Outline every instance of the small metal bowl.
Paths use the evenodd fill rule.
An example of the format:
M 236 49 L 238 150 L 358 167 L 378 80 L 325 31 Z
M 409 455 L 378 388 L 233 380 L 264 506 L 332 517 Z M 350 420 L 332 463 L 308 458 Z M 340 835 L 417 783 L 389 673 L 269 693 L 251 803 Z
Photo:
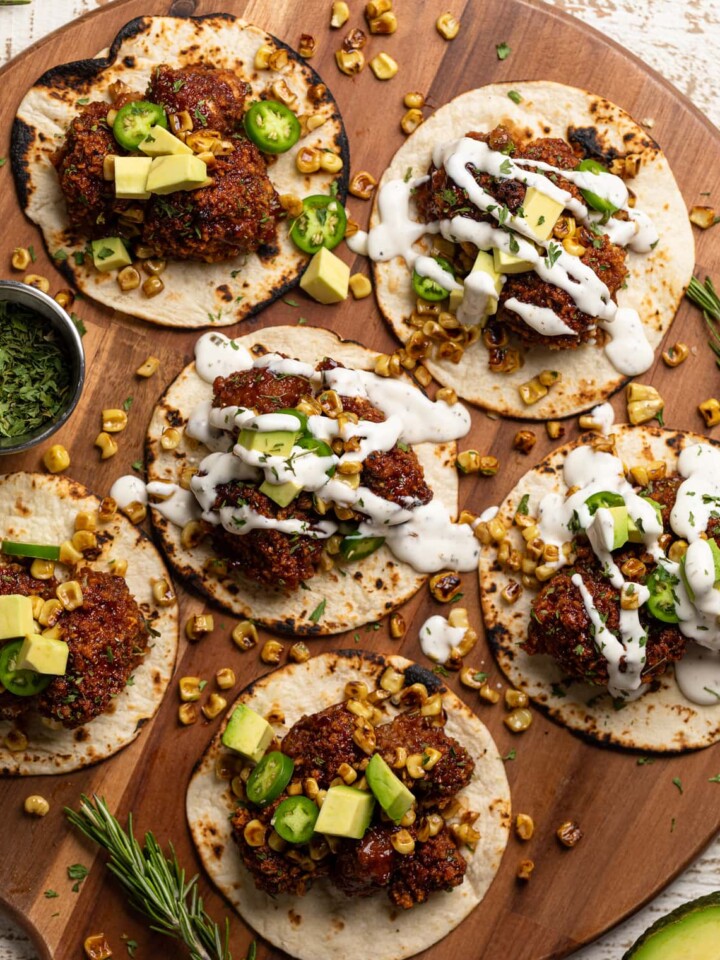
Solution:
M 72 381 L 74 388 L 64 407 L 57 416 L 32 432 L 18 437 L 0 437 L 0 455 L 23 452 L 44 441 L 58 430 L 68 419 L 78 403 L 83 389 L 85 374 L 85 360 L 81 337 L 70 316 L 54 299 L 37 289 L 22 283 L 8 280 L 0 280 L 0 301 L 17 303 L 34 311 L 49 321 L 61 336 L 72 365 Z

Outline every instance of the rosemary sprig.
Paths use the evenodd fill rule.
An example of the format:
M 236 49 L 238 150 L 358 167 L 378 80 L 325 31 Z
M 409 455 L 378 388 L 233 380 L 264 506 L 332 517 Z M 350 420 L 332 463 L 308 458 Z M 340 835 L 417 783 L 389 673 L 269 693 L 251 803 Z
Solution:
M 135 838 L 133 832 L 132 814 L 128 815 L 126 832 L 109 810 L 105 801 L 96 795 L 91 799 L 82 794 L 80 811 L 64 808 L 69 822 L 86 836 L 106 849 L 110 855 L 107 865 L 126 892 L 130 904 L 149 919 L 151 929 L 184 943 L 192 960 L 232 960 L 229 944 L 229 923 L 226 918 L 224 933 L 206 912 L 197 887 L 198 875 L 186 881 L 185 872 L 178 862 L 174 849 L 170 843 L 170 859 L 166 857 L 153 834 L 147 831 L 143 847 Z M 254 943 L 249 952 L 249 958 L 255 955 Z
M 710 277 L 706 277 L 704 285 L 699 282 L 696 278 L 692 277 L 686 293 L 687 297 L 694 303 L 702 309 L 704 318 L 711 338 L 708 344 L 716 356 L 716 362 L 720 367 L 720 298 Z

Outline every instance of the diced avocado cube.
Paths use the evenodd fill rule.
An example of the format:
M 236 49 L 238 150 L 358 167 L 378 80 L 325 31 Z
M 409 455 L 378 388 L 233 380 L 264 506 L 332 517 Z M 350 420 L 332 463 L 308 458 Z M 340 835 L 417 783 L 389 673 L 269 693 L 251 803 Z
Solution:
M 481 271 L 489 275 L 494 282 L 496 291 L 499 297 L 502 287 L 502 277 L 495 268 L 493 254 L 485 251 L 479 251 L 470 273 Z M 457 310 L 464 298 L 464 290 L 454 290 L 450 292 L 449 305 L 449 311 L 457 314 Z M 487 315 L 491 315 L 497 312 L 497 300 L 489 300 L 489 309 Z
M 122 199 L 148 199 L 150 195 L 147 183 L 153 160 L 148 157 L 126 157 L 116 156 L 114 165 L 115 185 L 116 197 Z
M 243 704 L 238 704 L 233 711 L 222 735 L 222 742 L 224 746 L 240 754 L 250 761 L 257 763 L 265 753 L 274 736 L 273 730 L 269 723 L 260 715 Z
M 455 289 L 450 291 L 448 306 L 448 309 L 450 313 L 456 314 L 458 308 L 462 302 L 464 297 L 464 291 L 461 289 L 457 290 Z
M 92 241 L 92 252 L 95 268 L 100 272 L 109 272 L 130 265 L 132 260 L 121 238 L 114 237 Z
M 530 262 L 514 256 L 497 248 L 493 248 L 493 256 L 495 272 L 503 274 L 515 274 L 529 271 L 534 267 Z
M 148 158 L 151 165 L 147 180 L 147 190 L 155 194 L 164 195 L 174 192 L 196 188 L 207 179 L 207 168 L 205 162 L 195 155 L 187 155 L 183 154 Z
M 547 196 L 531 186 L 527 189 L 522 206 L 526 222 L 538 240 L 543 241 L 548 239 L 564 208 L 563 204 Z
M 272 484 L 266 480 L 259 487 L 260 492 L 265 494 L 279 506 L 283 508 L 288 506 L 295 498 L 303 488 L 301 484 L 296 483 L 292 480 L 279 484 Z
M 343 785 L 339 785 L 329 788 L 315 826 L 315 832 L 324 834 L 355 839 L 362 839 L 371 821 L 375 803 L 375 799 L 372 793 Z
M 380 754 L 374 754 L 371 759 L 365 772 L 368 784 L 372 792 L 383 809 L 392 820 L 399 821 L 415 803 L 415 797 L 395 774 Z
M 25 638 L 18 654 L 17 669 L 29 669 L 41 674 L 61 676 L 66 672 L 69 651 L 68 644 L 62 640 L 43 635 L 29 633 Z
M 29 596 L 11 594 L 0 596 L 0 640 L 4 640 L 26 636 L 32 632 L 34 627 L 32 602 Z
M 712 537 L 708 537 L 707 542 L 713 555 L 715 576 L 715 586 L 720 580 L 720 549 L 715 541 Z
M 147 156 L 153 157 L 167 155 L 178 155 L 183 154 L 192 155 L 193 151 L 188 146 L 166 129 L 158 125 L 154 125 L 147 136 L 139 145 L 138 149 Z
M 628 518 L 628 538 L 630 542 L 639 543 L 644 542 L 644 532 L 638 526 L 630 515 Z M 648 497 L 641 497 L 654 507 L 658 521 L 661 527 L 663 526 L 662 515 L 662 508 L 657 502 Z
M 614 532 L 612 545 L 610 549 L 614 550 L 618 549 L 628 541 L 629 525 L 629 518 L 627 506 L 607 507 L 613 518 L 613 530 Z
M 350 267 L 323 246 L 312 258 L 300 282 L 301 287 L 310 297 L 323 304 L 330 304 L 340 302 L 346 299 L 348 294 Z
M 240 431 L 237 443 L 247 449 L 273 456 L 288 457 L 291 453 L 298 433 L 287 431 L 263 431 L 245 428 Z

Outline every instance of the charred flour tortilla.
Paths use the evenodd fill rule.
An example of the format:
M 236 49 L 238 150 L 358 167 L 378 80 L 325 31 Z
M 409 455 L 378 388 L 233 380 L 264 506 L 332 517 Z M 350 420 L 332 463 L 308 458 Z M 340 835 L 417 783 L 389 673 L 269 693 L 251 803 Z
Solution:
M 181 529 L 153 509 L 153 521 L 171 567 L 218 604 L 238 616 L 249 617 L 273 629 L 285 632 L 319 635 L 337 633 L 381 618 L 410 598 L 427 578 L 393 556 L 385 545 L 364 560 L 319 574 L 307 580 L 306 587 L 289 594 L 271 591 L 259 583 L 211 572 L 214 554 L 207 541 L 189 550 L 181 545 Z M 147 480 L 176 482 L 184 465 L 199 465 L 209 452 L 204 445 L 183 438 L 176 450 L 164 451 L 159 442 L 165 428 L 184 425 L 196 407 L 212 398 L 212 385 L 199 378 L 193 363 L 186 367 L 165 393 L 153 415 L 147 437 Z M 341 340 L 333 333 L 315 328 L 274 327 L 236 340 L 258 357 L 274 351 L 314 365 L 327 356 L 353 369 L 373 369 L 377 354 L 353 342 Z M 457 476 L 454 464 L 455 442 L 418 445 L 414 448 L 434 496 L 455 516 L 457 508 Z M 315 623 L 309 616 L 321 606 L 322 616 Z
M 637 309 L 650 344 L 655 350 L 669 327 L 691 275 L 694 262 L 694 243 L 683 198 L 661 149 L 618 105 L 580 89 L 546 81 L 491 85 L 464 93 L 436 111 L 399 149 L 380 182 L 422 176 L 429 170 L 433 146 L 457 139 L 472 131 L 487 132 L 503 124 L 517 143 L 524 144 L 536 138 L 559 138 L 583 148 L 587 155 L 609 164 L 615 156 L 635 155 L 641 158 L 638 175 L 626 183 L 636 196 L 636 208 L 650 215 L 660 237 L 658 244 L 650 253 L 628 253 L 627 287 L 618 292 L 618 306 Z M 500 414 L 535 419 L 572 415 L 602 401 L 627 379 L 615 369 L 600 346 L 585 344 L 576 349 L 554 350 L 535 345 L 522 349 L 524 364 L 512 373 L 493 373 L 488 368 L 488 351 L 481 342 L 468 348 L 458 364 L 433 358 L 423 361 L 442 384 L 454 388 L 462 398 Z M 401 256 L 374 265 L 378 306 L 403 343 L 414 329 L 407 321 L 415 303 L 411 273 Z M 518 387 L 546 369 L 560 371 L 562 378 L 543 399 L 529 407 L 519 398 Z M 370 226 L 380 222 L 376 201 Z M 518 104 L 507 95 L 516 90 L 523 99 Z
M 285 223 L 278 224 L 277 245 L 262 257 L 254 254 L 217 263 L 170 260 L 162 278 L 166 289 L 150 300 L 138 289 L 122 294 L 114 273 L 98 274 L 89 256 L 82 260 L 87 239 L 70 230 L 64 198 L 51 157 L 62 143 L 66 130 L 87 100 L 111 100 L 107 88 L 120 80 L 133 91 L 145 92 L 152 70 L 163 63 L 175 68 L 203 62 L 235 72 L 253 88 L 246 102 L 269 95 L 270 84 L 282 79 L 298 98 L 296 112 L 322 115 L 326 122 L 300 141 L 300 145 L 332 149 L 343 156 L 345 172 L 349 163 L 347 143 L 337 106 L 327 91 L 318 104 L 308 99 L 308 92 L 321 78 L 292 50 L 257 27 L 224 13 L 200 18 L 142 17 L 129 22 L 116 37 L 107 55 L 55 67 L 40 77 L 21 102 L 13 130 L 12 163 L 20 201 L 28 217 L 40 227 L 51 255 L 62 249 L 68 257 L 54 262 L 88 296 L 113 309 L 163 325 L 190 328 L 228 325 L 251 315 L 281 295 L 296 282 L 308 260 L 290 241 Z M 270 163 L 268 173 L 278 194 L 306 195 L 327 192 L 335 177 L 323 172 L 301 175 L 295 167 L 295 148 Z M 255 53 L 263 45 L 287 51 L 289 63 L 282 72 L 254 70 Z M 337 181 L 342 196 L 347 178 L 344 172 Z
M 134 740 L 144 725 L 156 713 L 173 671 L 177 648 L 177 609 L 157 606 L 153 600 L 151 580 L 167 576 L 161 557 L 149 539 L 134 527 L 127 518 L 119 514 L 110 522 L 98 525 L 97 533 L 100 555 L 83 565 L 109 573 L 108 559 L 127 559 L 128 565 L 125 580 L 151 631 L 147 654 L 133 674 L 134 680 L 114 701 L 114 708 L 78 728 L 66 729 L 29 712 L 13 722 L 0 720 L 0 774 L 30 775 L 67 773 L 109 757 Z M 97 511 L 100 501 L 80 484 L 65 477 L 27 473 L 16 473 L 0 477 L 0 538 L 26 542 L 58 544 L 72 537 L 76 514 L 80 511 Z M 11 753 L 4 740 L 13 727 L 20 729 L 28 739 L 27 749 Z M 71 579 L 71 571 L 59 564 L 56 569 L 58 579 Z
M 459 793 L 471 810 L 481 813 L 475 825 L 481 837 L 474 853 L 462 850 L 469 864 L 463 883 L 448 893 L 434 893 L 427 902 L 407 911 L 394 909 L 383 893 L 362 899 L 346 897 L 326 880 L 318 881 L 306 896 L 299 898 L 283 895 L 273 898 L 258 890 L 244 867 L 231 834 L 230 815 L 236 805 L 228 784 L 217 779 L 215 762 L 225 751 L 218 732 L 195 770 L 188 789 L 187 814 L 192 835 L 202 861 L 212 880 L 254 930 L 275 946 L 302 960 L 332 960 L 355 952 L 363 938 L 372 937 L 370 952 L 375 960 L 401 960 L 431 946 L 455 928 L 483 898 L 498 869 L 507 840 L 510 821 L 510 792 L 503 764 L 487 728 L 460 699 L 443 687 L 436 676 L 403 658 L 350 651 L 325 653 L 302 664 L 290 664 L 253 683 L 238 699 L 263 716 L 279 708 L 285 716 L 285 725 L 275 727 L 278 738 L 305 714 L 314 713 L 342 700 L 345 683 L 360 680 L 374 686 L 388 664 L 402 671 L 412 668 L 412 682 L 423 682 L 429 690 L 441 690 L 447 715 L 446 734 L 457 739 L 471 754 L 477 766 L 471 783 Z
M 630 748 L 671 753 L 708 746 L 720 739 L 720 706 L 701 706 L 688 700 L 681 692 L 671 666 L 639 699 L 619 705 L 603 688 L 567 678 L 558 664 L 548 655 L 529 655 L 519 646 L 526 638 L 534 592 L 525 590 L 514 604 L 504 603 L 500 594 L 515 575 L 502 570 L 496 560 L 496 550 L 486 546 L 482 552 L 479 570 L 483 615 L 488 636 L 499 665 L 513 685 L 525 691 L 539 705 L 545 707 L 554 719 L 595 740 Z M 641 465 L 660 460 L 666 462 L 668 475 L 676 470 L 678 455 L 686 445 L 708 441 L 699 435 L 655 428 L 626 426 L 615 428 L 618 455 L 627 466 Z M 593 439 L 586 435 L 581 441 L 558 448 L 523 477 L 501 505 L 499 516 L 509 523 L 523 497 L 527 494 L 529 514 L 533 516 L 541 499 L 548 493 L 565 493 L 563 467 L 568 451 Z M 520 530 L 515 526 L 507 534 L 515 546 L 519 546 Z

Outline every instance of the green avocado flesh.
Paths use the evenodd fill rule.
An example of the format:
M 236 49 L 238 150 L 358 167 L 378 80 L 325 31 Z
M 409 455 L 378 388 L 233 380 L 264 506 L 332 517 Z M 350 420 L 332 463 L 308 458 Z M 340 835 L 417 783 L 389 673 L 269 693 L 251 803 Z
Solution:
M 258 431 L 245 428 L 240 431 L 238 440 L 239 444 L 247 449 L 273 456 L 288 457 L 292 451 L 298 433 L 286 431 Z
M 720 960 L 720 891 L 683 905 L 651 926 L 624 956 L 622 960 Z
M 395 821 L 399 821 L 412 806 L 415 801 L 414 796 L 394 773 L 385 761 L 379 754 L 374 754 L 365 772 L 368 784 L 373 794 L 389 817 Z

